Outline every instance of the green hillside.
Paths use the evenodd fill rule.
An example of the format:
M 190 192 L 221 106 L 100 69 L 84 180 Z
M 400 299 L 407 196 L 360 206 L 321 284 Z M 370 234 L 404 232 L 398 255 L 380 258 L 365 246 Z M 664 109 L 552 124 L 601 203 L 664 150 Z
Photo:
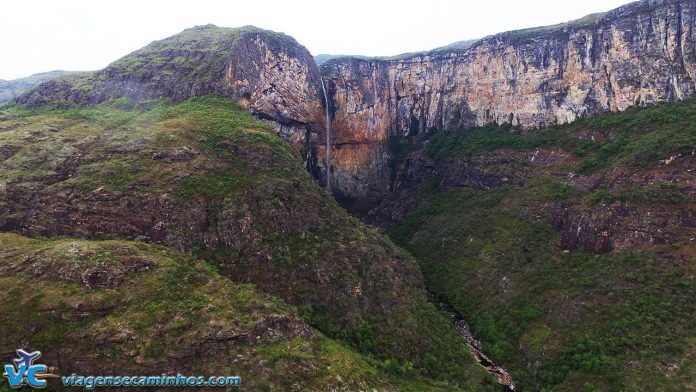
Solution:
M 401 221 L 388 228 L 388 236 L 411 252 L 421 265 L 428 286 L 470 320 L 474 334 L 483 341 L 486 352 L 510 371 L 524 391 L 691 391 L 696 374 L 696 306 L 693 299 L 696 294 L 696 214 L 694 169 L 696 165 L 696 99 L 611 114 L 602 114 L 568 125 L 527 132 L 509 128 L 474 129 L 434 133 L 423 150 L 411 154 L 401 165 L 418 160 L 437 168 L 437 174 L 425 178 L 415 188 L 401 189 L 402 197 L 418 200 Z
M 163 247 L 128 241 L 45 240 L 31 239 L 13 234 L 0 234 L 0 281 L 2 285 L 0 317 L 3 327 L 0 331 L 2 353 L 11 353 L 20 345 L 44 351 L 40 362 L 57 368 L 53 371 L 63 375 L 149 374 L 222 375 L 242 375 L 242 385 L 247 389 L 289 390 L 295 385 L 310 390 L 324 390 L 330 388 L 360 389 L 390 385 L 387 375 L 370 361 L 344 346 L 328 339 L 302 321 L 294 310 L 278 299 L 262 294 L 251 285 L 234 283 L 220 275 L 211 264 L 179 255 Z M 58 381 L 49 379 L 49 389 L 55 389 Z M 3 378 L 0 388 L 7 387 Z

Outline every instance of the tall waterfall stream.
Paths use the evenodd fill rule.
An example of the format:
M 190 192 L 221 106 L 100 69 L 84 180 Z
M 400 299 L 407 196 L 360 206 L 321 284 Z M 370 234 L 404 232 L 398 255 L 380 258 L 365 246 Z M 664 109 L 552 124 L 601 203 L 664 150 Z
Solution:
M 331 168 L 330 164 L 331 144 L 331 128 L 330 107 L 327 93 L 323 79 L 320 76 L 323 94 L 324 98 L 325 106 L 325 126 L 326 130 L 325 149 L 326 150 L 325 157 L 326 184 L 326 188 L 327 192 L 331 193 Z

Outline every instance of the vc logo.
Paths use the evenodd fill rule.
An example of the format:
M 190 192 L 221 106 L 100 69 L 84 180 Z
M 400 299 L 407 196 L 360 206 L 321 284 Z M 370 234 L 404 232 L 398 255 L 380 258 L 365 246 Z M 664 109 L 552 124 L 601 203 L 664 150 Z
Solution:
M 8 364 L 4 365 L 4 374 L 12 388 L 18 388 L 23 385 L 27 384 L 35 388 L 42 388 L 46 386 L 46 381 L 40 378 L 44 376 L 47 369 L 46 365 L 36 364 L 32 363 L 42 355 L 39 351 L 28 353 L 21 349 L 15 350 L 20 358 L 13 360 L 13 364 Z

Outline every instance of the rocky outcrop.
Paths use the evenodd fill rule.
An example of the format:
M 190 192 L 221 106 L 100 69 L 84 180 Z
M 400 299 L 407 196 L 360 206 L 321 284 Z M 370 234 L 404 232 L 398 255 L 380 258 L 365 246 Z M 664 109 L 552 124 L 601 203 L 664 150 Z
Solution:
M 281 135 L 297 147 L 303 146 L 305 142 L 316 140 L 316 135 L 310 135 L 311 130 L 319 131 L 324 129 L 324 103 L 319 72 L 310 53 L 293 39 L 284 35 L 262 31 L 242 34 L 231 50 L 225 70 L 225 95 L 231 96 L 258 117 L 272 123 Z
M 694 93 L 696 76 L 696 3 L 692 1 L 649 1 L 633 3 L 602 15 L 592 15 L 577 21 L 555 26 L 503 33 L 482 39 L 468 49 L 436 51 L 396 60 L 346 58 L 330 60 L 322 66 L 322 72 L 333 84 L 335 113 L 333 125 L 336 142 L 336 153 L 333 161 L 337 188 L 353 197 L 380 199 L 375 193 L 388 191 L 388 153 L 384 147 L 389 137 L 425 133 L 432 129 L 452 129 L 489 124 L 508 124 L 528 128 L 567 122 L 601 111 L 620 111 L 632 106 L 682 99 Z
M 31 106 L 48 104 L 56 106 L 70 106 L 76 104 L 92 104 L 125 97 L 137 101 L 156 99 L 166 97 L 178 102 L 192 97 L 210 94 L 232 97 L 255 115 L 274 125 L 278 131 L 297 146 L 305 142 L 307 132 L 311 129 L 319 131 L 324 127 L 321 83 L 318 69 L 310 53 L 292 38 L 286 35 L 249 26 L 233 29 L 208 25 L 194 27 L 174 36 L 155 42 L 116 61 L 102 70 L 49 81 L 17 98 L 17 102 Z
M 624 168 L 616 168 L 608 172 L 584 177 L 576 177 L 572 182 L 573 186 L 583 190 L 605 192 L 606 196 L 598 199 L 592 206 L 587 206 L 558 203 L 554 209 L 550 220 L 561 235 L 560 245 L 563 249 L 593 253 L 605 253 L 611 251 L 636 248 L 643 249 L 651 246 L 692 242 L 696 225 L 696 209 L 692 203 L 680 204 L 693 198 L 695 187 L 693 169 L 696 164 L 696 154 L 692 153 L 674 156 L 669 160 L 661 161 L 652 168 L 643 168 L 639 170 Z

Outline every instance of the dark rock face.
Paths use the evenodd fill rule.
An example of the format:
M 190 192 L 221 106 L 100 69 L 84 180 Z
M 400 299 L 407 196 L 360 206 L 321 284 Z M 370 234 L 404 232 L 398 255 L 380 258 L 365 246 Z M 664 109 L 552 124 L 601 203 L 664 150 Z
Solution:
M 485 191 L 500 187 L 538 187 L 538 183 L 560 181 L 567 184 L 569 190 L 574 189 L 589 195 L 604 191 L 606 198 L 597 197 L 590 202 L 555 200 L 542 197 L 520 200 L 520 214 L 531 221 L 539 221 L 549 223 L 560 235 L 559 247 L 564 250 L 600 254 L 627 249 L 643 249 L 660 245 L 693 242 L 696 225 L 696 205 L 683 202 L 692 199 L 696 193 L 696 178 L 693 173 L 696 166 L 696 151 L 673 155 L 642 166 L 621 165 L 589 175 L 578 175 L 573 172 L 578 166 L 578 157 L 560 148 L 542 147 L 529 150 L 498 149 L 469 155 L 455 153 L 447 159 L 434 159 L 422 151 L 414 151 L 404 160 L 394 178 L 390 196 L 382 199 L 362 218 L 378 226 L 387 227 L 402 220 L 422 203 L 422 193 L 447 191 L 463 188 Z
M 696 226 L 696 211 L 691 203 L 677 208 L 668 202 L 656 203 L 633 203 L 622 200 L 602 200 L 589 208 L 585 206 L 558 204 L 549 219 L 561 234 L 561 247 L 566 250 L 596 253 L 605 253 L 615 250 L 635 248 L 645 248 L 657 245 L 693 242 L 693 230 Z M 574 185 L 582 189 L 593 190 L 599 188 L 618 191 L 622 189 L 643 189 L 660 184 L 672 184 L 678 187 L 685 198 L 693 197 L 694 181 L 693 168 L 696 163 L 696 156 L 689 154 L 666 161 L 662 161 L 656 168 L 630 171 L 625 169 L 615 170 L 608 174 L 591 176 L 575 181 Z M 665 193 L 657 190 L 656 194 Z

